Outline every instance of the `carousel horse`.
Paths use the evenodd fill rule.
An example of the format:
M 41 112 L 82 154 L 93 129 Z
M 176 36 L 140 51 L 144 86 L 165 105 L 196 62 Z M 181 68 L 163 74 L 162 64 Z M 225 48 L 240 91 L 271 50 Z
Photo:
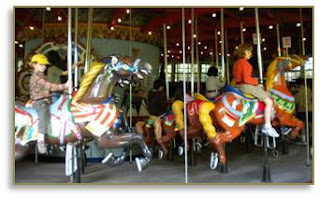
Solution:
M 213 170 L 217 164 L 218 159 L 222 167 L 226 167 L 227 161 L 224 148 L 224 144 L 230 142 L 239 136 L 243 131 L 246 124 L 262 125 L 264 122 L 264 103 L 258 100 L 252 96 L 241 92 L 234 87 L 227 86 L 222 94 L 217 98 L 215 103 L 204 99 L 194 101 L 193 104 L 188 104 L 188 108 L 193 105 L 194 108 L 188 109 L 188 121 L 194 120 L 188 127 L 187 132 L 188 136 L 201 136 L 201 131 L 204 131 L 208 141 L 217 151 L 219 155 L 211 156 L 210 166 Z M 289 71 L 298 66 L 303 66 L 305 60 L 295 54 L 289 57 L 278 57 L 268 66 L 267 73 L 266 88 L 274 102 L 273 101 L 272 126 L 284 126 L 292 128 L 291 134 L 291 138 L 295 138 L 304 126 L 304 122 L 298 119 L 294 116 L 295 106 L 294 98 L 287 86 L 284 75 L 286 71 Z M 174 105 L 180 106 L 174 113 L 177 119 L 181 119 L 176 121 L 179 126 L 179 131 L 183 130 L 183 124 L 182 113 L 183 105 L 182 101 L 176 101 Z M 216 132 L 216 127 L 218 132 Z
M 90 70 L 86 73 L 81 82 L 79 89 L 72 99 L 68 99 L 66 95 L 62 95 L 59 100 L 52 104 L 50 108 L 51 120 L 51 129 L 46 136 L 45 142 L 50 145 L 65 145 L 70 142 L 74 142 L 82 140 L 90 141 L 95 140 L 100 148 L 124 148 L 123 152 L 117 156 L 110 152 L 102 162 L 112 166 L 119 165 L 124 162 L 126 155 L 126 148 L 134 144 L 138 145 L 142 151 L 143 157 L 136 157 L 137 168 L 139 172 L 146 168 L 152 159 L 151 152 L 143 140 L 142 136 L 132 133 L 127 132 L 131 130 L 126 123 L 126 118 L 117 107 L 115 104 L 115 99 L 113 95 L 114 87 L 118 84 L 124 86 L 130 83 L 128 79 L 132 77 L 142 79 L 152 71 L 151 65 L 139 59 L 134 60 L 126 57 L 114 56 L 110 56 L 103 61 L 94 63 L 90 66 Z M 27 108 L 23 105 L 16 102 L 15 109 L 16 145 L 26 146 L 27 144 L 37 140 L 38 128 L 38 116 L 34 108 Z
M 160 147 L 159 154 L 159 158 L 167 157 L 170 147 L 170 141 L 174 140 L 175 137 L 179 134 L 182 140 L 184 137 L 183 132 L 179 126 L 184 125 L 180 121 L 180 125 L 176 124 L 176 119 L 178 122 L 183 119 L 183 115 L 179 113 L 183 107 L 183 101 L 179 102 L 175 102 L 172 106 L 172 110 L 158 117 L 150 116 L 148 120 L 144 121 L 137 122 L 136 127 L 138 133 L 145 136 L 145 140 L 148 145 L 152 145 L 156 142 Z M 195 100 L 208 100 L 200 94 L 195 93 L 193 98 L 189 95 L 187 96 L 188 114 L 198 110 L 192 108 L 196 107 L 193 105 Z M 196 147 L 199 152 L 202 146 L 201 143 L 203 138 L 203 134 L 198 135 L 200 134 L 190 134 L 189 138 L 196 138 L 197 142 Z M 179 146 L 179 155 L 182 155 L 184 151 L 183 146 Z M 190 121 L 191 126 L 194 122 L 192 118 Z M 177 120 L 175 116 L 178 116 Z
M 135 126 L 138 134 L 142 135 L 146 138 L 145 139 L 146 144 L 150 147 L 155 144 L 157 144 L 160 146 L 159 155 L 159 159 L 166 158 L 168 157 L 169 151 L 169 146 L 170 148 L 169 142 L 174 139 L 177 133 L 177 126 L 175 122 L 174 114 L 172 112 L 168 112 L 158 117 L 154 116 L 150 116 L 147 120 L 137 122 Z

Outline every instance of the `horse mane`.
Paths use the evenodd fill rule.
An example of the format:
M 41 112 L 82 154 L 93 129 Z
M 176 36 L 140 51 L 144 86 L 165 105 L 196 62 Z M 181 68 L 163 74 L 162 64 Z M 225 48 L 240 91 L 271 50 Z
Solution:
M 88 89 L 94 79 L 101 71 L 104 68 L 105 64 L 101 62 L 96 62 L 92 63 L 89 70 L 84 76 L 82 80 L 81 79 L 80 87 L 76 94 L 73 98 L 72 102 L 76 102 L 80 100 Z
M 271 89 L 272 89 L 273 85 L 274 79 L 276 76 L 278 68 L 277 68 L 280 61 L 283 60 L 288 59 L 285 57 L 278 57 L 270 63 L 267 69 L 267 71 L 266 78 L 267 76 L 266 83 L 266 89 L 267 91 Z

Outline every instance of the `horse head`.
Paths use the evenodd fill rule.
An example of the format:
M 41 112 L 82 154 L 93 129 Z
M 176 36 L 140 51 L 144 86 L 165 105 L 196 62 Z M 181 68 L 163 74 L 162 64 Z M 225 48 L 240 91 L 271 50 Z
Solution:
M 117 75 L 121 76 L 123 78 L 128 78 L 130 75 L 139 79 L 143 79 L 146 75 L 150 74 L 152 70 L 152 66 L 148 63 L 138 58 L 136 59 L 129 57 L 125 57 L 112 55 L 105 59 L 103 60 L 106 64 L 106 68 L 115 71 Z
M 268 67 L 267 72 L 266 89 L 269 90 L 275 87 L 279 87 L 283 86 L 286 87 L 285 76 L 285 72 L 289 71 L 299 66 L 303 66 L 305 62 L 305 57 L 300 56 L 296 55 L 291 55 L 288 57 L 278 57 L 274 60 L 272 61 Z
M 118 83 L 123 86 L 125 84 L 129 84 L 130 77 L 132 76 L 133 78 L 142 79 L 151 72 L 152 68 L 150 64 L 145 62 L 140 59 L 135 59 L 128 57 L 124 57 L 117 55 L 112 55 L 103 59 L 100 62 L 94 63 L 90 66 L 90 70 L 86 73 L 81 82 L 78 92 L 73 99 L 74 103 L 80 100 L 85 103 L 100 103 L 113 93 L 114 89 L 114 86 Z

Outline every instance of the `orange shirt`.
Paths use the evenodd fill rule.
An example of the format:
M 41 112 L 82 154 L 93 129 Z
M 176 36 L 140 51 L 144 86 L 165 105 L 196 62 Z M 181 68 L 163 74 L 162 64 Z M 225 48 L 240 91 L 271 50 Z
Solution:
M 244 58 L 240 58 L 234 63 L 233 68 L 233 78 L 236 84 L 245 84 L 258 85 L 258 79 L 256 78 L 251 77 L 252 73 L 252 67 L 248 60 Z

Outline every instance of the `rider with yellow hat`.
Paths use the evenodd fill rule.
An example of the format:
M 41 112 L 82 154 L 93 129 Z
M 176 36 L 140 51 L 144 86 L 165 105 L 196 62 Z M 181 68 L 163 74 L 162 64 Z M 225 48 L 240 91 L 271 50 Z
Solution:
M 30 79 L 30 98 L 32 105 L 38 113 L 39 117 L 39 123 L 38 128 L 39 132 L 38 141 L 38 147 L 39 153 L 46 153 L 45 141 L 45 135 L 48 131 L 49 124 L 50 118 L 50 113 L 49 108 L 51 101 L 51 96 L 50 92 L 55 91 L 60 91 L 67 90 L 71 84 L 71 80 L 64 84 L 60 84 L 50 83 L 47 79 L 47 77 L 44 73 L 47 67 L 50 63 L 45 55 L 41 54 L 34 54 L 31 58 L 29 65 L 34 68 L 34 70 Z

